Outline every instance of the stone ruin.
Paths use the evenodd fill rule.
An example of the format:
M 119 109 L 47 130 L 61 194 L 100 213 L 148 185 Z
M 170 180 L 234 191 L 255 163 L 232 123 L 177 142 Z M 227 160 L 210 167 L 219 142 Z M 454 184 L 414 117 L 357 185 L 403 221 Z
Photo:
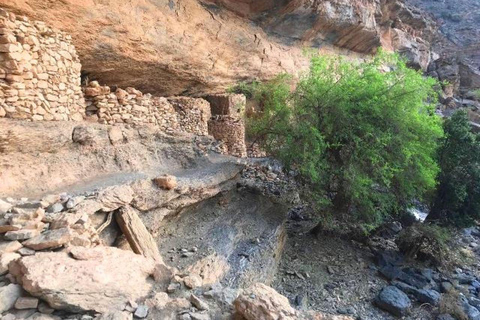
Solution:
M 184 97 L 158 97 L 143 93 L 134 88 L 116 89 L 113 93 L 109 86 L 102 86 L 96 81 L 89 82 L 82 88 L 81 83 L 81 64 L 70 35 L 48 27 L 44 22 L 36 21 L 31 22 L 25 17 L 19 17 L 0 8 L 0 117 L 38 121 L 77 121 L 90 120 L 104 124 L 112 125 L 116 124 L 151 125 L 157 126 L 162 131 L 170 134 L 176 131 L 185 132 L 203 136 L 211 135 L 223 143 L 222 152 L 239 157 L 246 157 L 244 114 L 246 100 L 244 96 L 224 94 L 208 96 L 207 99 Z
M 150 94 L 145 94 L 134 88 L 129 87 L 124 90 L 119 88 L 114 92 L 107 86 L 101 86 L 95 81 L 91 81 L 88 86 L 83 89 L 86 102 L 86 115 L 90 117 L 95 117 L 98 122 L 105 124 L 110 124 L 123 123 L 140 125 L 143 124 L 152 124 L 157 126 L 163 131 L 169 133 L 176 131 L 181 131 L 201 135 L 208 135 L 208 131 L 207 122 L 210 117 L 210 107 L 207 101 L 201 99 L 185 97 L 175 97 L 169 98 L 159 97 L 155 97 Z
M 246 98 L 244 95 L 234 94 L 221 94 L 219 95 L 213 95 L 206 98 L 210 103 L 211 106 L 212 116 L 208 123 L 209 134 L 210 134 L 216 139 L 224 142 L 225 146 L 225 152 L 238 157 L 247 157 L 247 150 L 245 142 L 245 131 L 244 114 L 246 103 Z
M 20 119 L 41 120 L 82 120 L 85 110 L 85 106 L 80 86 L 80 75 L 81 65 L 69 35 L 49 27 L 39 21 L 31 22 L 25 17 L 18 17 L 12 13 L 0 9 L 0 117 L 8 117 Z

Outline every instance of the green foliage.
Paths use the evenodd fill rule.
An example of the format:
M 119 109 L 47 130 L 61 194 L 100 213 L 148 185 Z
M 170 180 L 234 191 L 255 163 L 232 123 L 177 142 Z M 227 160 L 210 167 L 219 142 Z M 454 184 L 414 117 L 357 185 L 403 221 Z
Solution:
M 435 92 L 433 88 L 437 83 L 433 78 L 425 78 L 418 72 L 408 68 L 403 60 L 395 55 L 381 52 L 370 61 L 359 63 L 332 56 L 314 56 L 311 61 L 310 71 L 302 76 L 295 90 L 291 92 L 287 76 L 283 75 L 272 82 L 257 85 L 254 89 L 254 95 L 263 106 L 263 114 L 250 121 L 249 132 L 262 141 L 268 152 L 280 158 L 288 167 L 296 169 L 309 185 L 319 203 L 330 203 L 328 211 L 360 218 L 365 224 L 376 225 L 385 216 L 401 209 L 414 197 L 419 198 L 434 187 L 438 169 L 434 157 L 438 140 L 442 135 L 442 128 L 438 117 L 434 114 Z
M 446 120 L 444 124 L 445 135 L 440 149 L 438 159 L 441 170 L 438 180 L 439 182 L 438 188 L 433 202 L 431 211 L 427 219 L 440 221 L 441 223 L 461 227 L 472 225 L 476 219 L 480 218 L 480 139 L 478 134 L 472 132 L 466 111 L 457 111 L 451 118 Z

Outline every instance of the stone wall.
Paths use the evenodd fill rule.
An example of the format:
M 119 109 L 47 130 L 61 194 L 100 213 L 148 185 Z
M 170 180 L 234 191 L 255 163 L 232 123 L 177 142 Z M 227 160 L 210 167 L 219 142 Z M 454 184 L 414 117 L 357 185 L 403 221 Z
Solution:
M 246 102 L 245 96 L 241 95 L 227 95 L 212 95 L 205 98 L 211 103 L 212 117 L 208 123 L 208 132 L 216 139 L 222 141 L 225 145 L 226 153 L 239 157 L 247 157 L 247 150 L 245 140 L 245 132 L 244 113 Z
M 0 8 L 0 117 L 37 120 L 74 120 L 79 121 L 83 119 L 85 106 L 80 86 L 80 74 L 81 66 L 70 36 L 64 33 L 46 26 L 43 22 L 35 21 L 31 22 L 25 17 L 18 17 Z
M 126 88 L 125 90 L 118 88 L 115 92 L 111 92 L 110 87 L 106 86 L 101 86 L 95 81 L 91 81 L 88 86 L 84 88 L 84 94 L 86 102 L 86 112 L 87 116 L 93 116 L 98 118 L 98 122 L 105 124 L 125 123 L 134 124 L 152 124 L 160 127 L 163 131 L 171 133 L 179 128 L 178 125 L 177 114 L 166 98 L 160 97 L 154 97 L 149 94 L 145 94 L 133 88 Z
M 158 126 L 164 131 L 170 133 L 174 131 L 180 131 L 187 132 L 199 135 L 208 135 L 208 126 L 207 122 L 210 117 L 210 106 L 208 102 L 202 99 L 183 97 L 168 98 L 160 97 L 155 97 L 150 94 L 145 94 L 133 88 L 126 88 L 125 90 L 118 88 L 115 92 L 111 92 L 110 87 L 106 86 L 101 86 L 95 81 L 91 81 L 88 86 L 83 89 L 86 102 L 86 115 L 92 117 L 97 117 L 98 121 L 105 124 L 126 123 L 141 125 L 144 124 L 150 124 Z
M 208 122 L 211 116 L 211 108 L 209 103 L 205 100 L 200 98 L 178 97 L 168 98 L 168 100 L 174 108 L 177 114 L 179 125 L 182 131 L 194 133 L 201 135 L 209 135 L 208 126 Z

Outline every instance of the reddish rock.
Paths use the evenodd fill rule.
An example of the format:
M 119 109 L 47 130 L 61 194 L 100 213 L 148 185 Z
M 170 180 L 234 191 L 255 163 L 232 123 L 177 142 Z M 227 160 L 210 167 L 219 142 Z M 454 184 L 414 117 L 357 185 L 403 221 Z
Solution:
M 177 180 L 175 176 L 169 175 L 164 175 L 153 179 L 153 181 L 157 187 L 168 190 L 174 189 L 177 185 Z

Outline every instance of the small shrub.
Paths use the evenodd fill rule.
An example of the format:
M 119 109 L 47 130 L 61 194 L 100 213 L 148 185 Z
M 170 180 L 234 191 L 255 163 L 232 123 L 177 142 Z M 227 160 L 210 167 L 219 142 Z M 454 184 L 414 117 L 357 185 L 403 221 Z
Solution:
M 468 320 L 468 317 L 465 312 L 462 306 L 460 298 L 459 292 L 455 290 L 444 294 L 443 293 L 439 306 L 439 314 L 449 314 L 458 320 Z
M 437 265 L 444 264 L 448 256 L 448 242 L 451 236 L 449 231 L 445 228 L 432 224 L 417 223 L 401 231 L 396 241 L 400 251 L 409 259 L 418 259 L 424 261 L 429 261 Z

